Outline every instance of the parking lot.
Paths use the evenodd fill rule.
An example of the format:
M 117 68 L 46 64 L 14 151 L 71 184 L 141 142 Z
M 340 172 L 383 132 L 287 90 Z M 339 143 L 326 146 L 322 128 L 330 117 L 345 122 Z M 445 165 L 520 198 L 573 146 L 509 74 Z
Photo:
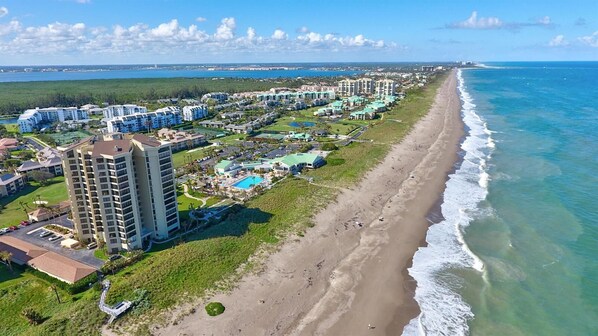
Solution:
M 4 234 L 9 235 L 35 245 L 57 253 L 69 258 L 73 259 L 99 269 L 104 263 L 104 261 L 95 257 L 93 250 L 88 250 L 84 248 L 75 250 L 67 248 L 61 246 L 61 243 L 64 239 L 49 241 L 50 236 L 40 237 L 40 234 L 45 231 L 43 227 L 49 224 L 57 224 L 72 229 L 74 224 L 64 215 L 59 217 L 45 221 L 32 224 L 28 226 L 22 227 L 14 231 Z

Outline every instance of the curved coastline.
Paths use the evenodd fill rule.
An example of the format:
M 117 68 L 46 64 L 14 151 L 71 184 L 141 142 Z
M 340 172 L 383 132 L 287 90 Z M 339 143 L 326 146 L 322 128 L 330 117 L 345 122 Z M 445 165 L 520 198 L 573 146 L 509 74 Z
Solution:
M 308 231 L 302 240 L 289 242 L 267 260 L 265 270 L 258 274 L 247 275 L 231 293 L 217 294 L 214 298 L 227 306 L 227 314 L 209 319 L 197 314 L 190 315 L 157 332 L 164 335 L 184 333 L 247 334 L 301 335 L 348 334 L 366 332 L 370 324 L 378 334 L 398 334 L 408 322 L 419 314 L 419 308 L 414 298 L 415 283 L 406 272 L 414 253 L 424 242 L 429 223 L 426 217 L 444 191 L 447 175 L 453 170 L 463 130 L 460 101 L 457 95 L 456 73 L 451 73 L 437 92 L 435 101 L 428 114 L 419 121 L 401 143 L 394 145 L 384 160 L 366 175 L 361 182 L 352 189 L 341 191 L 336 200 L 315 216 L 316 226 Z M 352 224 L 357 222 L 364 223 L 363 227 Z

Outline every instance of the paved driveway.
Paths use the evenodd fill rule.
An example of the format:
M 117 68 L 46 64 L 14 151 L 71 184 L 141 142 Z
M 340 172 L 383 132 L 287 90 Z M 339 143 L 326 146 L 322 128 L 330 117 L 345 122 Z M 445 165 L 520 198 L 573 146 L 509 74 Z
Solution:
M 42 227 L 49 224 L 57 224 L 73 229 L 73 224 L 65 215 L 57 218 L 42 222 L 35 223 L 6 234 L 44 248 L 88 265 L 99 269 L 104 263 L 104 261 L 95 257 L 92 250 L 82 249 L 74 250 L 62 247 L 60 244 L 63 239 L 53 241 L 49 241 L 47 236 L 43 238 L 39 235 L 44 231 Z

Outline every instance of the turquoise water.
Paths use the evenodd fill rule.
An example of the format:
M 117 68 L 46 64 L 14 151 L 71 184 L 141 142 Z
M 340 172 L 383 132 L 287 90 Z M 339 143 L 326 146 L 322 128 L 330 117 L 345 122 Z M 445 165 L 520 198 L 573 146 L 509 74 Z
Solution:
M 463 162 L 447 183 L 442 210 L 444 221 L 431 226 L 427 236 L 428 246 L 417 251 L 410 273 L 418 282 L 416 297 L 423 313 L 405 329 L 404 334 L 453 335 L 598 335 L 598 176 L 598 62 L 578 63 L 524 63 L 492 64 L 493 68 L 462 70 L 460 92 L 463 103 L 462 115 L 469 131 L 462 147 Z
M 255 186 L 263 182 L 263 178 L 259 176 L 252 175 L 252 176 L 245 177 L 245 178 L 233 184 L 233 187 L 246 190 L 250 189 Z
M 296 128 L 305 127 L 311 127 L 315 126 L 315 123 L 313 122 L 298 122 L 294 121 L 289 123 L 289 126 Z

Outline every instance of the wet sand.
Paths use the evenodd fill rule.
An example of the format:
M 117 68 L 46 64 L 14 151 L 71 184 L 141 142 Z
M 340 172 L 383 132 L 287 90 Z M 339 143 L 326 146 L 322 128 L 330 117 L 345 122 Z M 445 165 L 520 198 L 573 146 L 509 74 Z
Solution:
M 382 163 L 366 174 L 363 180 L 352 189 L 341 191 L 336 200 L 315 216 L 316 226 L 308 230 L 303 238 L 285 243 L 279 251 L 268 257 L 262 272 L 245 276 L 230 293 L 216 295 L 211 300 L 223 302 L 227 311 L 218 317 L 208 317 L 201 306 L 192 314 L 153 332 L 162 335 L 363 335 L 398 335 L 409 321 L 420 313 L 413 296 L 416 284 L 406 271 L 416 250 L 425 243 L 425 237 L 429 222 L 426 217 L 444 191 L 447 175 L 454 167 L 463 130 L 456 84 L 456 73 L 453 72 L 442 85 L 430 110 L 400 144 L 394 145 Z

